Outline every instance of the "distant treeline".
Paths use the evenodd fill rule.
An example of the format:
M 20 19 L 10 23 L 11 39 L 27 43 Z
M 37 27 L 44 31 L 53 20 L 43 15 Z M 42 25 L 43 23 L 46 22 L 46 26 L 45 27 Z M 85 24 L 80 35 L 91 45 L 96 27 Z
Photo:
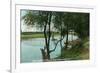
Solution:
M 22 35 L 26 35 L 37 34 L 43 34 L 43 32 L 21 32 Z M 54 34 L 58 34 L 60 32 L 53 32 Z

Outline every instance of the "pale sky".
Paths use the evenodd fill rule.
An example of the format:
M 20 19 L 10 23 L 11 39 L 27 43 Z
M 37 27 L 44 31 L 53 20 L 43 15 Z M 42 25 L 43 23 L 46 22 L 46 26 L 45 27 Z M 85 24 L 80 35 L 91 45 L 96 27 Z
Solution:
M 40 29 L 37 29 L 35 25 L 33 26 L 29 26 L 25 25 L 24 20 L 21 20 L 21 28 L 22 32 L 39 32 L 42 31 L 40 32 L 44 31 Z M 26 13 L 27 10 L 21 10 L 21 17 L 23 17 Z M 52 31 L 56 31 L 53 27 L 53 23 L 51 23 L 52 26 L 51 27 Z
M 22 19 L 21 22 L 21 28 L 22 32 L 31 32 L 35 31 L 33 32 L 40 31 L 42 30 L 36 28 L 36 26 L 29 26 L 25 25 L 24 21 Z M 21 17 L 22 17 L 26 14 L 27 10 L 21 10 Z
M 40 32 L 41 30 L 42 29 L 37 29 L 36 26 L 29 26 L 25 25 L 23 19 L 21 22 L 21 28 L 22 32 L 34 32 L 32 31 L 37 32 L 35 31 Z

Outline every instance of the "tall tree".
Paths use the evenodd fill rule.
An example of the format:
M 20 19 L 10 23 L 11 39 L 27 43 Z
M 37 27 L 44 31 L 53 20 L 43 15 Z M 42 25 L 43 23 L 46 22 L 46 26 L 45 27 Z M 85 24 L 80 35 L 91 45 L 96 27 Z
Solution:
M 26 15 L 24 16 L 23 17 L 24 21 L 26 25 L 35 25 L 39 28 L 44 29 L 43 33 L 44 33 L 45 40 L 45 44 L 43 49 L 41 49 L 42 55 L 46 57 L 42 57 L 45 59 L 50 60 L 50 45 L 51 31 L 51 26 L 52 16 L 52 12 L 48 11 L 32 11 L 28 10 Z
M 64 13 L 62 12 L 56 12 L 55 11 L 53 20 L 54 26 L 60 33 L 60 41 L 58 40 L 60 42 L 61 50 L 63 48 L 62 43 L 63 38 L 64 40 L 64 34 L 65 36 L 64 32 L 63 27 L 64 29 L 63 17 L 64 17 Z
M 77 33 L 80 39 L 85 38 L 83 37 L 89 36 L 89 13 L 75 13 L 74 16 L 75 16 L 74 19 L 75 26 L 74 29 L 76 33 Z

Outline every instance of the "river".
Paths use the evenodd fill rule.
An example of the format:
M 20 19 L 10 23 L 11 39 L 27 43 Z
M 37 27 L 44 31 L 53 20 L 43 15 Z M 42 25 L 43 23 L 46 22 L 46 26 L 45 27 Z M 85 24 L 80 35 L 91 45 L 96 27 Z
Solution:
M 44 48 L 45 41 L 44 38 L 32 38 L 28 39 L 22 39 L 21 44 L 21 63 L 25 63 L 36 62 L 42 62 L 42 56 L 40 48 Z M 57 48 L 54 52 L 50 53 L 50 57 L 52 58 L 56 58 L 57 57 L 61 54 L 61 50 L 60 45 L 58 42 Z M 55 46 L 53 41 L 51 39 L 50 41 L 50 49 L 53 49 Z M 69 35 L 68 40 L 71 41 L 72 35 Z M 77 39 L 78 37 L 77 36 L 73 36 L 73 40 Z M 64 45 L 65 37 L 62 41 L 64 42 L 62 43 L 64 47 Z M 58 36 L 54 38 L 58 39 L 61 37 Z

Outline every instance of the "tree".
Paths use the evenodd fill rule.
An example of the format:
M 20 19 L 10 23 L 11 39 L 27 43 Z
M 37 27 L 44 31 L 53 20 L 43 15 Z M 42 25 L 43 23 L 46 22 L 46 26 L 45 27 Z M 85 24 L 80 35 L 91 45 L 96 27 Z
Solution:
M 60 40 L 57 40 L 60 42 L 61 50 L 63 48 L 62 43 L 62 41 L 64 38 L 65 33 L 64 35 L 64 29 L 63 31 L 64 27 L 63 21 L 64 13 L 62 12 L 56 12 L 55 11 L 53 20 L 54 26 L 60 33 Z
M 74 13 L 74 20 L 73 21 L 75 25 L 74 29 L 77 34 L 79 37 L 81 39 L 85 37 L 89 36 L 89 13 Z
M 50 42 L 51 32 L 51 28 L 49 27 L 51 27 L 52 13 L 53 12 L 45 11 L 39 11 L 39 15 L 37 17 L 37 23 L 40 28 L 43 27 L 44 31 L 45 42 L 45 46 L 47 54 L 47 59 L 50 60 Z
M 44 11 L 37 11 L 27 10 L 27 13 L 21 18 L 23 19 L 25 24 L 29 26 L 31 25 L 35 25 L 39 28 L 43 29 L 43 31 L 45 42 L 44 48 L 41 48 L 41 51 L 43 58 L 44 61 L 50 60 L 50 53 L 54 51 L 55 51 L 56 48 L 58 43 L 60 42 L 61 49 L 63 49 L 63 47 L 65 51 L 68 47 L 69 39 L 68 41 L 69 31 L 72 30 L 76 33 L 77 33 L 78 37 L 81 39 L 89 35 L 89 14 L 87 13 L 81 13 L 65 12 L 60 12 Z M 55 27 L 60 33 L 60 38 L 56 43 L 54 49 L 50 50 L 50 40 L 52 35 L 53 35 L 51 31 L 51 23 L 55 24 L 54 25 L 54 29 Z M 65 49 L 62 45 L 62 41 L 64 38 L 65 36 L 66 38 L 65 47 Z M 73 37 L 72 38 L 73 40 Z M 45 60 L 46 59 L 48 60 Z
M 61 41 L 60 42 L 61 46 L 61 50 L 63 48 L 62 45 L 62 40 L 61 40 L 62 39 L 66 36 L 65 49 L 67 48 L 68 44 L 68 40 L 69 30 L 73 29 L 72 28 L 72 23 L 73 25 L 72 18 L 72 13 L 64 12 L 56 12 L 54 16 L 54 27 L 59 30 L 57 31 L 60 31 L 60 34 L 61 38 L 60 39 Z
M 28 10 L 26 14 L 21 18 L 24 19 L 24 23 L 29 26 L 32 25 L 34 25 L 35 21 L 36 23 L 35 17 L 36 19 L 36 15 L 32 13 L 34 12 L 30 10 Z
M 24 16 L 23 17 L 24 21 L 26 25 L 35 25 L 39 28 L 44 29 L 43 33 L 44 33 L 45 40 L 45 44 L 43 49 L 41 49 L 42 55 L 45 56 L 47 56 L 42 58 L 46 59 L 45 58 L 48 60 L 50 60 L 50 51 L 51 53 L 50 48 L 50 44 L 51 32 L 51 28 L 49 27 L 51 27 L 52 13 L 53 12 L 47 11 L 32 11 L 28 10 L 26 15 Z

